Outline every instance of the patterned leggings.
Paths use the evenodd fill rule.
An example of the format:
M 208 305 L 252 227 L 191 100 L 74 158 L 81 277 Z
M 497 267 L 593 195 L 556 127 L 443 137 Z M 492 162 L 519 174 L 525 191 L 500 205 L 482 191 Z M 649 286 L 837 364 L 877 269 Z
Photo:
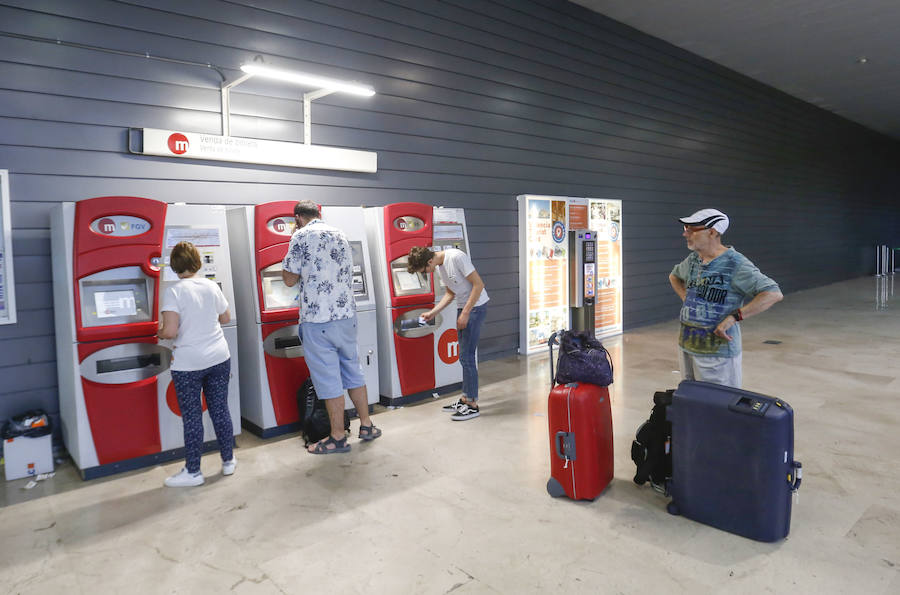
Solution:
M 208 409 L 214 428 L 223 461 L 230 461 L 233 457 L 233 428 L 227 402 L 230 371 L 230 358 L 221 363 L 202 370 L 192 371 L 171 371 L 172 377 L 183 422 L 185 447 L 186 467 L 189 473 L 199 473 L 204 431 L 202 421 L 201 388 L 206 397 Z

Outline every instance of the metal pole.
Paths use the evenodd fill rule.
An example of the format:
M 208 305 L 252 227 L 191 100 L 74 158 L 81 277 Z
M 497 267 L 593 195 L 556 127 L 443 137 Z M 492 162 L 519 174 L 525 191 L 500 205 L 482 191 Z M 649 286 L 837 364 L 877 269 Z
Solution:
M 881 276 L 880 268 L 881 270 L 881 247 L 878 245 L 876 245 L 875 254 L 875 263 L 876 267 L 875 272 L 875 276 Z

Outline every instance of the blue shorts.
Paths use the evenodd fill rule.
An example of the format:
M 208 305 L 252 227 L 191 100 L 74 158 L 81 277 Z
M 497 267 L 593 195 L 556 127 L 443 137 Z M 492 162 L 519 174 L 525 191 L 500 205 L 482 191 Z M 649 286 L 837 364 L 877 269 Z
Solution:
M 365 380 L 359 361 L 357 339 L 357 321 L 355 317 L 322 323 L 303 322 L 300 326 L 305 357 L 318 398 L 327 399 L 342 397 L 345 389 L 359 388 L 365 385 Z

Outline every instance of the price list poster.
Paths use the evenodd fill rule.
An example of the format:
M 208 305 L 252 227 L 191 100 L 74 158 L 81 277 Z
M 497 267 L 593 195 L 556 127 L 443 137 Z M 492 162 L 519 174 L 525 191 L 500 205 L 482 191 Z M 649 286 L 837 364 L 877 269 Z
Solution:
M 520 353 L 532 353 L 546 348 L 549 337 L 553 332 L 568 327 L 569 320 L 568 295 L 568 225 L 568 200 L 562 197 L 546 197 L 525 195 L 519 197 L 520 225 L 520 308 L 521 314 Z
M 621 333 L 623 328 L 622 305 L 622 221 L 620 200 L 589 199 L 589 227 L 598 233 L 595 317 L 595 336 L 602 337 Z

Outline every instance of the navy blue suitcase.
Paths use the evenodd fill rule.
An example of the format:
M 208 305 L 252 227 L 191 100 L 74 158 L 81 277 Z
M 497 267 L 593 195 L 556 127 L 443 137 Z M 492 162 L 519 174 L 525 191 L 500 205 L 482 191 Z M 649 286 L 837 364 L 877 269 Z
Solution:
M 798 489 L 801 481 L 801 464 L 793 459 L 793 410 L 787 403 L 779 399 L 725 386 L 697 381 L 682 381 L 674 394 L 666 415 L 672 426 L 672 475 L 669 485 L 672 500 L 667 507 L 670 513 L 683 515 L 699 522 L 759 541 L 770 542 L 779 540 L 789 535 L 792 493 Z

